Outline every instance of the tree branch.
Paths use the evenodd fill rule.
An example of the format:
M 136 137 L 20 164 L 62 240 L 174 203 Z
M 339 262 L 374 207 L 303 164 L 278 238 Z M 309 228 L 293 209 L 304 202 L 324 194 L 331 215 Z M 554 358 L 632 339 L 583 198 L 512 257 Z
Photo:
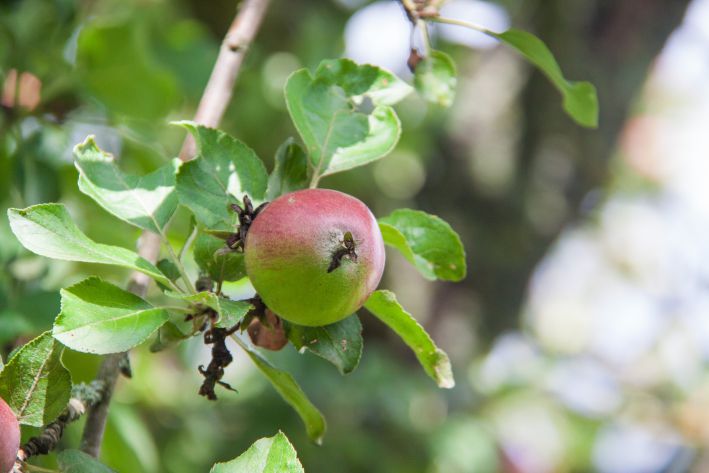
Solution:
M 22 470 L 22 464 L 34 455 L 46 454 L 55 449 L 63 434 L 64 430 L 68 424 L 77 420 L 85 413 L 87 409 L 101 402 L 105 394 L 105 385 L 98 381 L 94 381 L 89 385 L 81 384 L 74 387 L 71 398 L 67 407 L 57 420 L 46 426 L 38 436 L 32 438 L 19 449 L 17 456 L 17 461 L 11 473 L 20 473 Z
M 217 127 L 231 99 L 234 85 L 248 47 L 255 37 L 267 10 L 269 0 L 244 0 L 222 43 L 218 57 L 194 118 L 196 122 L 208 126 Z M 89 410 L 86 425 L 83 433 L 81 450 L 95 458 L 99 455 L 107 418 L 110 401 L 120 369 L 121 362 L 127 354 L 121 353 L 107 356 L 102 363 L 96 380 L 106 383 L 105 396 L 101 402 Z M 159 255 L 161 240 L 157 234 L 145 231 L 139 242 L 139 254 L 154 263 Z M 141 273 L 133 273 L 129 290 L 140 296 L 144 296 L 147 291 L 150 278 Z M 188 134 L 179 156 L 182 161 L 188 161 L 195 156 L 195 142 Z
M 94 457 L 98 457 L 103 439 L 109 406 L 122 363 L 127 355 L 126 353 L 119 353 L 105 356 L 95 380 L 104 384 L 104 394 L 100 402 L 89 409 L 81 443 L 81 450 Z M 145 231 L 139 240 L 139 255 L 154 263 L 157 259 L 160 247 L 160 237 L 155 233 Z M 140 297 L 145 297 L 150 280 L 147 275 L 140 273 L 133 273 L 129 285 L 129 290 Z
M 195 121 L 206 126 L 217 127 L 231 99 L 235 82 L 240 71 L 244 57 L 261 24 L 270 0 L 244 0 L 239 13 L 232 23 L 222 43 L 218 57 L 200 102 L 194 118 Z M 195 143 L 192 137 L 188 136 L 183 145 L 180 156 L 181 161 L 187 161 L 195 155 Z

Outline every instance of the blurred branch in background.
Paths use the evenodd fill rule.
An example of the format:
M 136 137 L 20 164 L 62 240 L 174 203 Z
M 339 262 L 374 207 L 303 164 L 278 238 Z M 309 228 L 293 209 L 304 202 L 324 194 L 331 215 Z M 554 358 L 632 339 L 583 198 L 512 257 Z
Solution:
M 269 0 L 245 0 L 241 5 L 239 10 L 221 45 L 220 52 L 194 118 L 196 122 L 212 127 L 217 127 L 231 99 L 233 88 L 245 55 L 259 28 L 267 10 Z M 128 354 L 116 354 L 105 357 L 96 380 L 105 384 L 105 392 L 102 401 L 89 410 L 82 440 L 82 450 L 95 458 L 99 455 L 108 415 L 108 409 L 112 393 L 119 374 L 121 362 Z M 154 264 L 158 257 L 162 241 L 157 234 L 145 231 L 139 242 L 139 254 Z M 142 273 L 136 272 L 131 276 L 130 290 L 141 297 L 145 297 L 150 279 Z M 195 153 L 194 140 L 188 135 L 179 157 L 183 162 L 193 158 Z

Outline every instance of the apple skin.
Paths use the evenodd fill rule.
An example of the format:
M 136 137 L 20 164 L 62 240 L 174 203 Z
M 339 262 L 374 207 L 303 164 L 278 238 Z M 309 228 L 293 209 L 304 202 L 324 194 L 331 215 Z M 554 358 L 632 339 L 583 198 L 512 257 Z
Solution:
M 16 417 L 13 412 L 3 399 L 0 398 L 0 473 L 9 473 L 12 469 L 14 465 L 20 445 L 20 426 Z
M 253 221 L 246 236 L 245 253 L 246 273 L 267 307 L 289 322 L 307 326 L 323 326 L 342 320 L 360 308 L 379 283 L 384 269 L 385 249 L 378 223 L 366 205 L 356 198 L 337 191 L 322 189 L 307 189 L 283 195 L 267 205 Z M 342 257 L 340 266 L 328 273 L 335 252 L 341 249 L 347 232 L 351 233 L 355 243 L 356 261 L 348 256 Z

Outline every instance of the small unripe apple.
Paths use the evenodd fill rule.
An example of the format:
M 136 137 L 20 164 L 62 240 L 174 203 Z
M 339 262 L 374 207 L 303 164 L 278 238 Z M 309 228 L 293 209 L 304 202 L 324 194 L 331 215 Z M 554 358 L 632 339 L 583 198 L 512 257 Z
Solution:
M 14 466 L 20 445 L 20 427 L 16 416 L 4 400 L 0 398 L 0 473 L 9 473 Z
M 365 204 L 353 197 L 337 191 L 321 189 L 307 189 L 283 195 L 267 205 L 258 215 L 249 228 L 244 251 L 247 275 L 268 308 L 286 320 L 300 325 L 321 326 L 342 320 L 360 308 L 379 283 L 384 269 L 385 253 L 383 240 L 377 221 Z

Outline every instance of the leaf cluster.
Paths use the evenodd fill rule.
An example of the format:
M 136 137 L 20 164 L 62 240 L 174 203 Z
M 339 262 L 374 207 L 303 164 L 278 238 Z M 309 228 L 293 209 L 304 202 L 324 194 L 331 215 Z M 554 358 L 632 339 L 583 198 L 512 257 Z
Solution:
M 413 89 L 388 71 L 344 59 L 324 61 L 314 73 L 302 69 L 291 76 L 284 89 L 288 108 L 304 146 L 289 138 L 276 150 L 275 165 L 270 175 L 256 153 L 244 143 L 222 131 L 187 122 L 176 122 L 194 136 L 199 156 L 185 164 L 174 158 L 153 172 L 140 177 L 123 173 L 112 156 L 99 148 L 91 136 L 74 149 L 79 189 L 111 214 L 129 225 L 155 233 L 161 238 L 163 258 L 155 265 L 129 249 L 95 242 L 82 232 L 63 203 L 49 203 L 8 211 L 10 227 L 21 244 L 34 253 L 51 258 L 122 267 L 141 272 L 155 281 L 161 292 L 147 299 L 100 278 L 92 276 L 61 290 L 61 309 L 52 329 L 18 351 L 0 373 L 0 396 L 7 399 L 23 424 L 41 426 L 53 420 L 67 404 L 72 382 L 60 359 L 64 349 L 104 355 L 125 352 L 153 338 L 152 351 L 170 348 L 199 334 L 210 323 L 214 330 L 232 330 L 252 317 L 254 307 L 249 300 L 232 300 L 222 292 L 223 283 L 245 278 L 243 254 L 226 246 L 223 239 L 234 233 L 239 222 L 230 207 L 247 195 L 256 205 L 289 192 L 318 184 L 321 177 L 380 160 L 396 146 L 400 133 L 400 124 L 393 107 Z M 379 220 L 385 243 L 397 250 L 427 279 L 461 280 L 466 272 L 464 251 L 458 235 L 440 218 L 420 211 L 401 209 Z M 332 363 L 343 375 L 356 369 L 363 351 L 362 326 L 356 313 L 339 323 L 321 327 L 305 327 L 284 323 L 287 339 L 300 353 L 309 352 Z M 364 307 L 396 332 L 413 350 L 425 370 L 442 388 L 454 386 L 449 360 L 390 291 L 376 291 Z M 272 365 L 251 343 L 236 332 L 234 339 L 274 388 L 301 417 L 311 440 L 320 443 L 325 433 L 325 419 L 289 373 Z M 168 229 L 180 205 L 191 213 L 192 231 L 177 252 L 168 238 Z M 71 465 L 90 461 L 69 450 L 60 461 Z M 190 274 L 184 260 L 191 254 L 198 268 L 198 274 Z M 283 435 L 275 437 L 270 448 L 283 448 Z M 214 471 L 241 471 L 225 465 L 216 465 Z M 194 323 L 185 328 L 184 315 Z

